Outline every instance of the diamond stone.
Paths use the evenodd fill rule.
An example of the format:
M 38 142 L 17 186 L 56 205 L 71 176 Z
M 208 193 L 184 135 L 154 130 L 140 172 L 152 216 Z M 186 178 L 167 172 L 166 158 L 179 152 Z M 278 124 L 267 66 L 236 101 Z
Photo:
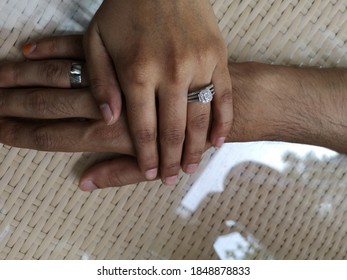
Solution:
M 198 98 L 199 96 L 199 102 L 203 103 L 207 103 L 211 102 L 213 98 L 213 94 L 210 89 L 207 89 L 209 88 L 203 90 L 199 93 Z

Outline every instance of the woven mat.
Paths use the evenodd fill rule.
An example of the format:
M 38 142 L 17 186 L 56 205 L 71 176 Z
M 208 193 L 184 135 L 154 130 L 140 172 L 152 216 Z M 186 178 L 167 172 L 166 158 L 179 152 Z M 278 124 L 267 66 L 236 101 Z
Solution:
M 223 181 L 221 190 L 206 193 L 193 210 L 186 209 L 183 202 L 193 194 L 199 180 L 211 166 L 210 158 L 219 153 L 212 150 L 207 152 L 199 172 L 192 177 L 181 175 L 179 184 L 175 187 L 165 187 L 159 182 L 143 183 L 123 188 L 98 191 L 89 194 L 78 191 L 77 184 L 80 172 L 98 159 L 100 155 L 86 154 L 47 153 L 0 146 L 0 259 L 243 259 L 347 259 L 347 173 L 347 158 L 341 155 L 318 157 L 311 153 L 301 157 L 290 151 L 281 159 L 286 166 L 279 171 L 256 160 L 245 160 L 231 167 Z M 329 66 L 334 65 L 347 66 L 347 32 L 346 1 L 292 0 L 211 0 L 220 25 L 229 47 L 230 58 L 235 61 L 253 60 L 270 63 Z M 29 38 L 53 33 L 80 32 L 84 30 L 101 1 L 92 0 L 6 0 L 0 2 L 0 54 L 2 58 L 19 58 L 18 46 Z M 256 146 L 258 152 L 262 146 Z

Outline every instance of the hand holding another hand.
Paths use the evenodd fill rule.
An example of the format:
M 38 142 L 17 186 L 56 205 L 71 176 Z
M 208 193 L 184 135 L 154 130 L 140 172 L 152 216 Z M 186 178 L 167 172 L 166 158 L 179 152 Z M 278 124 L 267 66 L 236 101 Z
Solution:
M 228 69 L 226 48 L 209 1 L 205 0 L 153 0 L 149 1 L 137 0 L 105 0 L 93 19 L 85 38 L 86 59 L 89 71 L 91 90 L 101 110 L 104 120 L 109 124 L 114 124 L 121 112 L 121 91 L 124 94 L 130 133 L 135 149 L 140 169 L 148 180 L 157 177 L 158 169 L 163 182 L 175 185 L 181 165 L 185 172 L 193 174 L 200 160 L 207 140 L 211 109 L 213 121 L 209 139 L 214 146 L 221 146 L 230 130 L 233 117 L 231 107 L 231 83 Z M 199 103 L 187 103 L 187 96 L 189 92 L 200 90 L 210 84 L 214 85 L 215 93 L 212 105 Z
M 75 152 L 112 152 L 122 154 L 120 158 L 98 164 L 85 172 L 81 178 L 81 189 L 86 190 L 131 184 L 147 180 L 137 163 L 134 147 L 131 140 L 126 115 L 122 114 L 117 122 L 111 126 L 105 124 L 88 88 L 69 89 L 69 71 L 72 63 L 78 61 L 83 64 L 80 50 L 82 46 L 82 37 L 77 36 L 45 38 L 36 43 L 36 47 L 28 57 L 38 59 L 34 61 L 0 64 L 0 143 L 23 148 L 50 151 Z M 233 90 L 235 116 L 232 129 L 225 142 L 268 141 L 284 141 L 317 145 L 326 147 L 346 153 L 346 129 L 343 125 L 346 113 L 343 106 L 346 102 L 345 69 L 332 69 L 298 68 L 251 63 L 231 64 L 229 70 L 234 79 Z M 323 107 L 325 114 L 321 114 Z M 339 137 L 330 137 L 335 134 Z M 331 84 L 335 86 L 332 91 Z M 209 147 L 208 142 L 205 148 Z
M 101 163 L 89 169 L 82 175 L 80 187 L 84 190 L 90 190 L 114 186 L 121 186 L 147 180 L 143 173 L 139 168 L 130 136 L 127 119 L 124 112 L 120 115 L 119 120 L 112 125 L 105 124 L 88 87 L 88 78 L 84 77 L 82 81 L 82 88 L 74 89 L 70 88 L 69 72 L 72 64 L 77 62 L 84 65 L 84 59 L 82 43 L 82 36 L 48 37 L 24 46 L 23 53 L 31 61 L 0 64 L 0 114 L 2 118 L 0 122 L 0 142 L 6 144 L 17 147 L 48 151 L 77 152 L 112 152 L 122 155 L 112 160 Z M 202 151 L 204 151 L 211 145 L 208 140 Z M 86 76 L 85 70 L 82 75 Z

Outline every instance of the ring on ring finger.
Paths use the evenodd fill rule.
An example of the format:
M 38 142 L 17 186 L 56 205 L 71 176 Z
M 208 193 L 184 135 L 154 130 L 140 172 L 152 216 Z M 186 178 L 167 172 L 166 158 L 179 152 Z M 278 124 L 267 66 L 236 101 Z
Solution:
M 213 99 L 214 94 L 215 92 L 213 84 L 208 85 L 208 86 L 201 89 L 200 90 L 189 93 L 188 94 L 188 103 L 195 102 L 206 103 L 210 103 Z

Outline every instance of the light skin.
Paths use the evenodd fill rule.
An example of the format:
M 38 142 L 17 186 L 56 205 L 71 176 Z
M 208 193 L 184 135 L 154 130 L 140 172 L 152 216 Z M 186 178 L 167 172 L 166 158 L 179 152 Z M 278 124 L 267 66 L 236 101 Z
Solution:
M 232 110 L 231 80 L 229 75 L 227 61 L 227 50 L 209 0 L 153 0 L 149 1 L 137 0 L 104 0 L 91 22 L 84 39 L 91 92 L 95 98 L 106 124 L 114 124 L 121 112 L 121 92 L 123 93 L 131 138 L 133 142 L 139 167 L 147 179 L 157 178 L 159 168 L 162 181 L 169 185 L 175 184 L 181 166 L 187 173 L 193 173 L 199 164 L 206 142 L 209 125 L 209 118 L 212 106 L 213 123 L 209 138 L 214 146 L 222 146 L 231 127 L 233 115 Z M 205 87 L 213 82 L 216 92 L 212 104 L 187 104 L 187 94 Z
M 121 114 L 119 121 L 111 126 L 105 124 L 88 88 L 78 89 L 52 89 L 47 93 L 47 89 L 29 88 L 24 87 L 44 85 L 49 86 L 67 85 L 65 72 L 69 71 L 63 64 L 59 64 L 62 68 L 56 71 L 51 71 L 51 77 L 42 78 L 42 61 L 34 61 L 25 63 L 0 65 L 0 107 L 1 117 L 0 142 L 19 147 L 50 151 L 82 152 L 80 151 L 120 153 L 121 157 L 95 165 L 82 175 L 80 187 L 85 190 L 115 186 L 121 186 L 147 180 L 135 158 L 135 148 L 132 144 L 125 114 Z M 284 141 L 322 146 L 347 154 L 347 109 L 347 70 L 335 68 L 325 69 L 286 67 L 253 63 L 229 64 L 230 75 L 234 77 L 233 89 L 234 101 L 234 124 L 227 137 L 226 142 L 267 141 Z M 78 49 L 79 40 L 74 37 L 62 37 L 58 39 L 46 39 L 38 48 L 42 53 L 41 58 L 56 57 L 64 58 L 64 50 Z M 3 118 L 10 117 L 41 119 L 40 123 L 36 121 Z M 69 53 L 66 57 L 68 62 L 73 57 L 80 58 L 78 54 Z M 89 120 L 76 120 L 65 121 L 74 118 L 84 118 Z M 53 48 L 48 48 L 52 42 L 57 45 Z M 50 60 L 50 64 L 57 64 L 56 60 Z M 40 58 L 40 53 L 36 53 L 36 59 Z

